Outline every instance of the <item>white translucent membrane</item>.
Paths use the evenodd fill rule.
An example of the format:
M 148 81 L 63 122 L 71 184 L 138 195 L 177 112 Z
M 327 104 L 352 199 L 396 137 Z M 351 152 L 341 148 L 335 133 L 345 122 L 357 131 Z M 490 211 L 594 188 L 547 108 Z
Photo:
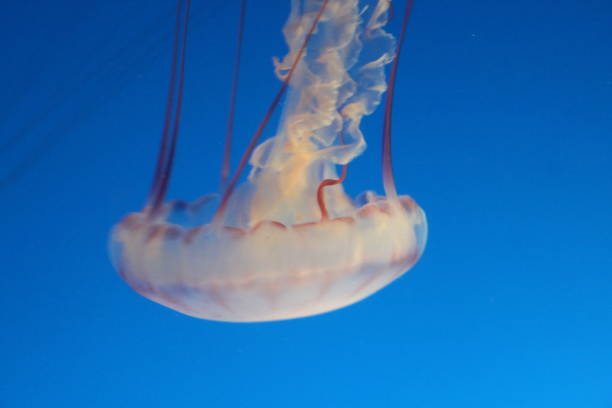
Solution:
M 302 59 L 293 75 L 277 134 L 257 147 L 251 158 L 252 170 L 248 179 L 235 190 L 218 224 L 209 224 L 217 200 L 202 199 L 192 204 L 177 201 L 166 203 L 156 218 L 148 217 L 146 211 L 130 214 L 114 228 L 111 239 L 113 261 L 122 277 L 143 296 L 186 314 L 207 319 L 229 321 L 260 321 L 286 319 L 318 314 L 351 304 L 375 292 L 403 274 L 415 263 L 423 252 L 427 233 L 425 214 L 407 195 L 393 201 L 369 192 L 354 201 L 345 194 L 341 184 L 324 188 L 329 220 L 322 220 L 317 198 L 317 189 L 322 180 L 337 177 L 336 164 L 346 164 L 366 148 L 359 126 L 362 116 L 373 112 L 386 88 L 384 68 L 392 59 L 395 45 L 393 37 L 384 30 L 389 4 L 387 0 L 380 0 L 369 8 L 354 0 L 330 0 Z M 282 61 L 274 60 L 279 79 L 284 78 L 316 16 L 321 2 L 293 0 L 291 13 L 283 31 L 290 50 Z

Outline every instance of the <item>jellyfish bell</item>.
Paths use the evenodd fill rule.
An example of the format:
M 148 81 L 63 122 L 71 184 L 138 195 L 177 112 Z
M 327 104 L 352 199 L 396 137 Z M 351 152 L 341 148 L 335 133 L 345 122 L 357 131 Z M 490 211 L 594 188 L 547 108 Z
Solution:
M 424 212 L 411 197 L 396 194 L 391 165 L 390 127 L 393 87 L 404 30 L 411 10 L 411 2 L 405 10 L 399 42 L 384 30 L 390 2 L 379 0 L 367 11 L 357 0 L 292 1 L 292 11 L 283 31 L 290 50 L 284 60 L 275 60 L 276 74 L 284 82 L 231 179 L 223 177 L 224 194 L 207 196 L 192 203 L 177 201 L 163 202 L 171 171 L 180 118 L 185 44 L 190 1 L 177 12 L 177 33 L 166 120 L 155 177 L 147 206 L 140 212 L 130 214 L 114 227 L 111 237 L 111 251 L 113 262 L 122 278 L 144 297 L 191 316 L 214 320 L 245 322 L 287 319 L 314 315 L 347 306 L 369 296 L 399 277 L 415 264 L 424 250 L 427 232 Z M 365 144 L 359 125 L 362 117 L 375 109 L 387 87 L 383 69 L 391 62 L 383 137 L 383 178 L 386 197 L 367 192 L 352 200 L 343 190 L 342 183 L 347 175 L 347 164 L 364 150 Z M 278 129 L 275 136 L 257 145 L 262 132 L 285 91 L 287 95 Z M 249 159 L 252 168 L 248 178 L 238 186 L 239 176 Z
M 404 197 L 400 198 L 401 207 L 395 208 L 384 198 L 371 196 L 371 201 L 353 210 L 350 215 L 317 222 L 288 225 L 275 221 L 263 221 L 244 229 L 206 225 L 190 228 L 161 220 L 153 223 L 143 214 L 131 214 L 115 231 L 115 242 L 120 244 L 115 256 L 122 259 L 118 264 L 121 275 L 137 292 L 150 299 L 186 314 L 207 319 L 231 321 L 256 321 L 286 319 L 312 315 L 340 308 L 360 300 L 377 291 L 398 277 L 415 263 L 423 250 L 423 219 L 421 211 L 411 199 Z M 167 204 L 165 211 L 177 211 L 172 204 Z M 190 211 L 189 206 L 178 211 Z

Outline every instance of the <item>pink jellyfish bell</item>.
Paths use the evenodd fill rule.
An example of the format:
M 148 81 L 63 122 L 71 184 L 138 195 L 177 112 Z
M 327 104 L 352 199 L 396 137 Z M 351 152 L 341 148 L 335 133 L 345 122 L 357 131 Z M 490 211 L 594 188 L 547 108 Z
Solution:
M 282 80 L 282 85 L 232 177 L 226 177 L 229 159 L 226 153 L 222 171 L 223 195 L 205 197 L 193 203 L 163 201 L 169 181 L 178 134 L 184 76 L 185 50 L 190 2 L 183 4 L 179 1 L 173 63 L 166 119 L 154 181 L 148 203 L 142 211 L 130 214 L 114 227 L 111 240 L 113 262 L 122 278 L 144 297 L 191 316 L 213 320 L 247 322 L 287 319 L 314 315 L 347 306 L 372 294 L 396 279 L 414 265 L 423 252 L 427 230 L 424 212 L 409 196 L 397 196 L 391 166 L 391 107 L 400 48 L 412 5 L 409 0 L 404 16 L 399 42 L 385 30 L 390 0 L 374 0 L 370 7 L 360 6 L 359 0 L 295 0 L 283 31 L 290 50 L 283 60 L 275 60 L 276 75 Z M 345 194 L 342 185 L 347 173 L 347 164 L 366 149 L 359 125 L 363 116 L 373 112 L 386 89 L 382 168 L 386 198 L 367 191 L 354 201 Z M 285 91 L 287 92 L 280 123 L 275 136 L 258 145 L 259 138 Z M 237 181 L 248 160 L 252 167 L 248 179 L 238 186 Z M 245 4 L 243 0 L 236 56 L 239 60 Z M 230 147 L 232 116 L 230 112 L 225 152 Z M 385 82 L 384 66 L 392 62 L 389 83 Z M 237 63 L 234 72 L 234 97 L 238 75 Z M 339 177 L 336 166 L 342 166 Z

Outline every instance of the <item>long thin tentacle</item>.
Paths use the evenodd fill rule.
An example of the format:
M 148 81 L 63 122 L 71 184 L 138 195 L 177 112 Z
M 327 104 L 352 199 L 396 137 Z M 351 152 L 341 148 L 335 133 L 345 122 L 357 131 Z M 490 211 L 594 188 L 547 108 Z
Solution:
M 168 144 L 169 142 L 169 133 L 173 116 L 176 85 L 175 86 L 178 61 L 181 25 L 181 1 L 179 0 L 177 4 L 171 66 L 170 80 L 167 95 L 164 122 L 156 167 L 148 200 L 150 206 L 157 198 L 162 174 L 166 165 Z
M 175 40 L 175 48 L 173 52 L 173 63 L 171 79 L 171 88 L 177 88 L 169 91 L 166 121 L 164 125 L 164 129 L 159 158 L 150 199 L 151 213 L 154 215 L 159 208 L 166 194 L 172 170 L 180 126 L 180 118 L 182 111 L 182 106 L 184 90 L 185 68 L 186 54 L 190 12 L 191 6 L 191 0 L 186 0 L 184 16 L 181 25 L 180 16 L 177 20 Z M 173 100 L 176 91 L 176 108 L 172 109 L 174 105 Z M 178 70 L 178 84 L 175 83 Z M 180 0 L 179 2 L 179 17 L 180 15 Z M 182 33 L 182 42 L 176 39 L 181 38 Z
M 225 188 L 229 175 L 229 171 L 233 133 L 235 110 L 237 95 L 237 90 L 239 79 L 244 25 L 247 2 L 246 0 L 241 0 L 240 13 L 234 61 L 231 90 L 226 132 L 224 152 L 221 173 L 220 187 L 221 191 Z
M 186 0 L 186 8 L 184 20 L 184 29 L 180 61 L 178 91 L 175 116 L 174 119 L 171 139 L 167 162 L 162 178 L 157 199 L 153 204 L 153 208 L 158 209 L 166 193 L 171 175 L 177 144 L 180 125 L 180 119 L 182 111 L 183 96 L 184 92 L 185 66 L 187 43 L 190 10 L 191 6 L 191 0 Z
M 399 38 L 396 47 L 396 51 L 394 60 L 392 64 L 388 82 L 388 88 L 385 103 L 384 121 L 382 139 L 382 165 L 383 183 L 386 195 L 391 200 L 397 200 L 397 194 L 392 165 L 391 127 L 393 103 L 396 77 L 400 58 L 400 52 L 404 42 L 405 34 L 413 6 L 413 0 L 407 0 L 402 22 Z
M 321 215 L 321 220 L 329 220 L 329 214 L 325 203 L 324 190 L 327 187 L 337 185 L 343 183 L 347 176 L 348 165 L 344 164 L 341 168 L 341 174 L 339 178 L 333 179 L 326 179 L 322 181 L 319 185 L 317 189 L 317 203 L 320 209 Z

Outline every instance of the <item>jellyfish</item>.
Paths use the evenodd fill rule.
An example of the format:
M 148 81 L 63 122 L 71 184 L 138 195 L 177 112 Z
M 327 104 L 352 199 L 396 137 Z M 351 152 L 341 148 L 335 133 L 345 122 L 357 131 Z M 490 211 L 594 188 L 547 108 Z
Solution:
M 110 241 L 112 262 L 120 275 L 139 295 L 189 316 L 217 321 L 253 322 L 289 319 L 320 314 L 350 305 L 380 290 L 409 270 L 423 254 L 427 232 L 425 213 L 410 196 L 397 194 L 391 164 L 391 122 L 394 87 L 401 47 L 413 2 L 407 2 L 398 40 L 385 30 L 390 8 L 390 0 L 375 0 L 365 5 L 358 0 L 292 0 L 290 14 L 283 31 L 289 52 L 281 59 L 274 59 L 274 69 L 282 84 L 234 172 L 229 178 L 228 161 L 232 116 L 230 112 L 220 194 L 207 195 L 190 203 L 181 200 L 165 201 L 178 135 L 182 98 L 190 0 L 179 1 L 165 124 L 151 191 L 143 210 L 126 215 L 112 230 Z M 385 196 L 368 191 L 353 199 L 343 189 L 349 162 L 365 150 L 365 140 L 359 124 L 364 116 L 371 114 L 380 103 L 387 90 L 382 138 L 382 174 Z M 275 134 L 261 143 L 260 138 L 274 110 L 284 97 L 282 111 Z M 239 56 L 246 1 L 242 1 L 236 62 Z M 249 164 L 249 176 L 240 182 L 242 170 Z M 234 69 L 234 98 L 239 62 Z M 390 68 L 388 83 L 384 74 L 388 64 Z

